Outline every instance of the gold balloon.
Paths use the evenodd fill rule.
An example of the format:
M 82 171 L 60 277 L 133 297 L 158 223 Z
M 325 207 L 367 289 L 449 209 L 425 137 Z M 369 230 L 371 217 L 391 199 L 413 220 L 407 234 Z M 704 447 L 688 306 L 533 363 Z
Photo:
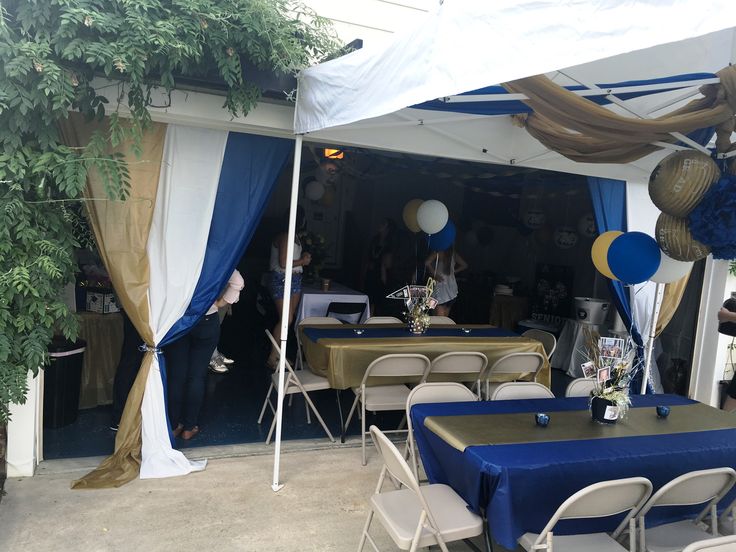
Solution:
M 424 201 L 421 199 L 411 199 L 404 207 L 402 215 L 404 223 L 411 232 L 416 233 L 421 232 L 417 219 L 417 211 Z
M 608 231 L 599 235 L 594 242 L 591 249 L 591 255 L 593 263 L 598 271 L 605 276 L 613 280 L 617 280 L 617 279 L 610 269 L 607 259 L 608 251 L 612 242 L 624 232 L 621 231 Z
M 701 152 L 688 150 L 672 153 L 659 162 L 652 173 L 649 182 L 649 194 L 654 204 L 663 212 L 676 217 L 684 218 L 696 207 L 710 187 L 720 178 L 721 174 L 717 164 L 707 155 Z
M 671 216 L 665 213 L 661 213 L 657 221 L 655 229 L 655 236 L 661 250 L 670 258 L 680 261 L 696 261 L 705 258 L 710 252 L 710 248 L 693 238 L 686 219 Z

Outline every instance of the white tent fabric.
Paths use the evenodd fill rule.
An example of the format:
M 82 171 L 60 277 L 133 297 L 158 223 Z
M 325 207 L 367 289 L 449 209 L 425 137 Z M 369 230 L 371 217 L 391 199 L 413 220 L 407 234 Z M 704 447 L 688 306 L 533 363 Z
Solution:
M 150 292 L 149 296 L 150 322 L 157 346 L 184 313 L 191 300 L 202 269 L 218 185 L 228 132 L 175 125 L 168 125 L 156 203 L 147 247 L 150 266 Z M 158 355 L 154 355 L 151 369 L 148 376 L 142 407 L 142 459 L 140 473 L 142 479 L 182 475 L 205 468 L 206 461 L 190 461 L 179 451 L 173 449 L 169 437 L 166 408 Z

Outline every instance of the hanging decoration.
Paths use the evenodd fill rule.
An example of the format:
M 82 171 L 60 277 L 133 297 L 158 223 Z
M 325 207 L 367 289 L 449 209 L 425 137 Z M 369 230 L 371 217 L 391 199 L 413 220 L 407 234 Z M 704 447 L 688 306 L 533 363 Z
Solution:
M 650 281 L 665 284 L 675 282 L 686 276 L 692 268 L 694 262 L 689 262 L 679 261 L 667 256 L 665 253 L 660 251 L 661 255 L 659 267 L 655 273 L 655 274 L 650 277 Z
M 421 231 L 420 227 L 417 220 L 417 211 L 424 201 L 421 199 L 413 199 L 406 203 L 403 209 L 402 216 L 404 222 L 408 229 L 413 233 L 417 233 Z
M 662 251 L 668 256 L 676 260 L 683 261 L 697 261 L 706 257 L 710 252 L 710 248 L 706 245 L 694 239 L 689 228 L 687 219 L 680 218 L 669 215 L 665 213 L 661 213 L 656 223 L 655 234 L 657 242 Z
M 574 228 L 567 226 L 557 227 L 554 233 L 554 242 L 557 247 L 561 249 L 569 249 L 575 246 L 578 241 L 578 236 Z
M 587 238 L 592 238 L 596 236 L 597 232 L 596 228 L 595 219 L 592 213 L 587 213 L 580 218 L 577 226 L 579 234 Z
M 417 222 L 420 228 L 428 234 L 435 234 L 444 228 L 449 218 L 448 208 L 443 203 L 437 200 L 430 200 L 422 202 L 417 211 Z
M 689 149 L 672 153 L 663 159 L 654 169 L 649 179 L 649 194 L 652 201 L 662 212 L 675 217 L 686 217 L 698 204 L 711 187 L 720 177 L 720 171 L 716 163 L 707 154 Z
M 454 243 L 456 235 L 456 228 L 452 220 L 448 220 L 448 221 L 444 228 L 435 234 L 431 235 L 427 235 L 427 243 L 430 251 L 443 251 L 450 248 Z
M 693 239 L 710 247 L 715 259 L 736 259 L 736 176 L 728 174 L 723 176 L 706 194 L 700 202 L 689 215 L 689 226 Z
M 528 228 L 534 230 L 541 228 L 545 224 L 546 220 L 546 216 L 544 212 L 540 209 L 536 208 L 530 208 L 525 211 L 522 216 L 522 223 Z
M 321 199 L 320 202 L 323 206 L 327 207 L 331 207 L 334 205 L 335 197 L 335 189 L 331 186 L 328 188 L 326 188 L 324 194 Z
M 611 242 L 607 254 L 607 260 L 610 270 L 616 278 L 626 284 L 637 284 L 649 280 L 657 271 L 660 265 L 661 253 L 656 241 L 650 236 L 642 232 L 631 231 L 617 237 Z
M 305 189 L 305 195 L 309 200 L 313 201 L 317 201 L 321 199 L 325 193 L 325 187 L 323 183 L 317 180 L 313 179 L 306 184 Z
M 591 256 L 595 267 L 600 273 L 610 279 L 616 279 L 608 264 L 608 251 L 613 240 L 622 235 L 624 233 L 620 231 L 609 231 L 599 235 L 599 236 L 594 242 L 591 249 Z

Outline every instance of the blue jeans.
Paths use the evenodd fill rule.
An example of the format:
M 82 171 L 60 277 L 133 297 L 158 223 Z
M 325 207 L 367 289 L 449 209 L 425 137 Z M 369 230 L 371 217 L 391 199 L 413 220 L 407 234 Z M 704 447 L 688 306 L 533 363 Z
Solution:
M 164 348 L 168 388 L 168 410 L 169 420 L 173 430 L 180 422 L 186 431 L 198 426 L 198 421 L 205 394 L 205 387 L 210 359 L 219 339 L 220 327 L 218 313 L 203 317 L 186 335 Z

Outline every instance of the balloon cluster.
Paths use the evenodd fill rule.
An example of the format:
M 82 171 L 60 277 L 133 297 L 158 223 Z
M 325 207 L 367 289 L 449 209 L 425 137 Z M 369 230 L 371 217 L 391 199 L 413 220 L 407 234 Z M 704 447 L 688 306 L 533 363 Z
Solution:
M 441 202 L 437 200 L 430 200 L 412 199 L 404 206 L 402 217 L 407 228 L 414 233 L 422 231 L 427 234 L 428 246 L 431 250 L 440 251 L 447 249 L 453 244 L 456 236 L 456 228 L 454 224 L 449 218 L 448 208 Z
M 337 165 L 330 161 L 322 161 L 316 172 L 314 177 L 305 180 L 304 185 L 304 194 L 309 201 L 320 202 L 324 207 L 329 207 L 334 204 L 335 196 L 335 186 L 338 170 Z

